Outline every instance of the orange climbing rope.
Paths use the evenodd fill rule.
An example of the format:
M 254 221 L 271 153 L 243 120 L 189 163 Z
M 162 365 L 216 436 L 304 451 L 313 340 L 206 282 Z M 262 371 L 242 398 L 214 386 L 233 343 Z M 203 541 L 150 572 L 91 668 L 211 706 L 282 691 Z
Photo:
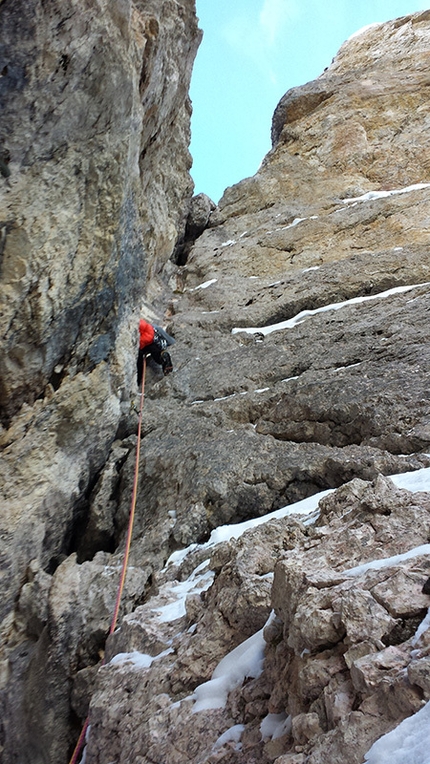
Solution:
M 127 535 L 120 579 L 118 587 L 114 610 L 109 631 L 109 636 L 113 633 L 116 627 L 127 570 L 134 521 L 139 471 L 140 451 L 142 416 L 146 368 L 146 359 L 144 356 L 140 404 L 139 411 L 135 465 L 132 495 Z M 89 718 L 87 717 L 71 758 L 69 764 L 76 764 L 84 743 L 89 724 Z M 104 665 L 104 658 L 101 664 Z

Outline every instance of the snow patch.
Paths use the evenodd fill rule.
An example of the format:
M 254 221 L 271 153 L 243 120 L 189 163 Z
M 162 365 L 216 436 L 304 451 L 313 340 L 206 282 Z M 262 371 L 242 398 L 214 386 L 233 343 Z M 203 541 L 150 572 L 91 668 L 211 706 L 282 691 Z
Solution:
M 344 570 L 343 574 L 350 576 L 357 576 L 368 570 L 378 570 L 386 567 L 390 567 L 398 564 L 411 558 L 422 555 L 430 555 L 430 544 L 425 544 L 414 548 L 404 553 L 387 558 L 377 559 L 349 569 Z
M 417 190 L 421 190 L 430 186 L 430 183 L 418 183 L 399 189 L 387 191 L 370 191 L 358 197 L 341 199 L 341 201 L 345 203 L 353 203 L 361 201 L 368 201 L 411 192 Z
M 429 752 L 430 746 L 430 702 L 427 702 L 417 713 L 405 719 L 393 730 L 377 740 L 364 757 L 367 764 L 429 764 L 430 758 Z
M 288 225 L 277 228 L 273 231 L 268 231 L 265 233 L 270 234 L 289 229 L 295 227 L 301 223 L 302 222 L 304 222 L 308 220 L 313 220 L 318 218 L 318 215 L 313 215 L 313 216 L 302 218 L 296 218 L 289 224 Z
M 390 478 L 396 486 L 413 492 L 430 492 L 430 467 L 426 467 L 412 472 L 401 473 L 401 474 L 390 476 Z
M 430 607 L 425 617 L 419 626 L 412 640 L 413 647 L 418 641 L 422 634 L 430 628 Z
M 295 514 L 302 515 L 307 515 L 314 511 L 317 507 L 320 499 L 332 492 L 335 489 L 329 489 L 295 503 L 276 510 L 264 516 L 240 523 L 236 524 L 221 526 L 213 530 L 209 539 L 204 546 L 209 546 L 226 541 L 239 538 L 246 530 L 256 527 L 273 519 L 280 519 L 287 516 Z
M 241 751 L 241 744 L 240 742 L 242 734 L 245 729 L 245 724 L 238 724 L 233 726 L 224 732 L 215 742 L 213 746 L 214 751 L 220 748 L 225 744 L 231 742 L 236 743 L 234 750 Z
M 291 715 L 287 716 L 284 712 L 277 714 L 268 714 L 262 721 L 260 725 L 260 729 L 262 740 L 275 739 L 279 738 L 286 734 L 290 734 L 292 727 L 292 720 Z
M 191 292 L 196 291 L 201 289 L 205 289 L 217 282 L 217 278 L 213 278 L 191 289 L 187 290 Z
M 185 581 L 179 582 L 175 582 L 172 586 L 165 590 L 169 595 L 175 598 L 173 601 L 152 611 L 157 614 L 160 622 L 165 623 L 176 620 L 186 615 L 186 609 L 185 604 L 187 596 L 205 591 L 211 586 L 215 575 L 213 571 L 207 569 L 205 573 L 201 573 L 202 568 L 207 568 L 208 561 L 204 560 Z
M 129 667 L 136 669 L 145 669 L 150 667 L 154 661 L 160 659 L 173 652 L 173 648 L 169 648 L 155 656 L 153 656 L 136 651 L 125 653 L 119 653 L 113 657 L 107 665 L 126 665 Z
M 429 286 L 430 282 L 422 282 L 424 283 L 396 287 L 374 295 L 356 297 L 339 303 L 334 303 L 315 309 L 302 311 L 292 318 L 282 322 L 268 326 L 262 327 L 236 327 L 231 330 L 232 334 L 243 332 L 251 334 L 262 333 L 260 334 L 267 335 L 275 331 L 292 328 L 297 324 L 312 316 L 325 312 L 336 310 L 353 305 L 362 303 L 377 299 L 381 299 L 406 292 L 421 287 Z
M 263 636 L 264 627 L 262 629 L 239 645 L 224 657 L 215 669 L 210 680 L 198 686 L 191 697 L 195 702 L 192 712 L 194 713 L 215 708 L 224 708 L 227 700 L 228 693 L 242 684 L 246 677 L 257 678 L 262 672 L 263 668 L 265 644 Z M 274 616 L 273 610 L 266 624 L 270 623 Z

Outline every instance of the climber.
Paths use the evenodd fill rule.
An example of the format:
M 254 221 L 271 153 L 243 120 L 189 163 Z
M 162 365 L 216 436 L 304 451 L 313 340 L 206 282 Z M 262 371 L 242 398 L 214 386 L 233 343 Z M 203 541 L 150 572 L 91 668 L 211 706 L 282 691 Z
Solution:
M 143 360 L 145 356 L 150 354 L 154 361 L 161 366 L 165 376 L 171 372 L 173 368 L 170 356 L 166 348 L 174 343 L 174 339 L 169 335 L 160 327 L 149 323 L 142 319 L 139 321 L 139 349 L 137 363 L 137 382 L 139 389 L 142 383 L 143 365 Z

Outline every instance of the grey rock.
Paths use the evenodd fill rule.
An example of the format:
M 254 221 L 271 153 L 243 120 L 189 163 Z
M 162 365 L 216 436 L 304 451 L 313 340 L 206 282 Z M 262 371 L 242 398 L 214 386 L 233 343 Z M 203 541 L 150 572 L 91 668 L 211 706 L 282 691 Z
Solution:
M 285 96 L 275 118 L 276 144 L 254 176 L 227 190 L 216 210 L 205 196 L 195 199 L 189 220 L 196 237 L 182 266 L 170 259 L 184 234 L 191 201 L 188 83 L 198 39 L 194 3 L 100 4 L 79 20 L 53 5 L 52 16 L 39 15 L 48 81 L 37 80 L 39 56 L 31 4 L 22 7 L 23 40 L 9 81 L 7 113 L 16 129 L 1 138 L 10 152 L 10 178 L 0 178 L 2 281 L 5 298 L 5 428 L 1 431 L 4 563 L 1 634 L 1 714 L 5 731 L 4 764 L 20 759 L 63 761 L 77 736 L 69 711 L 91 718 L 86 761 L 250 764 L 275 761 L 360 764 L 373 741 L 419 708 L 427 687 L 424 662 L 430 649 L 429 629 L 414 637 L 429 604 L 422 588 L 429 574 L 427 555 L 351 574 L 350 569 L 427 544 L 430 531 L 429 494 L 398 490 L 387 476 L 429 466 L 428 223 L 430 196 L 425 179 L 428 11 L 378 26 L 347 42 L 323 77 Z M 135 526 L 118 630 L 106 640 L 126 536 L 136 454 L 135 373 L 137 320 L 141 313 L 174 336 L 172 376 L 147 368 Z M 208 680 L 222 658 L 261 628 L 265 642 L 262 674 L 242 680 L 229 693 L 224 707 L 193 714 L 193 690 Z M 273 519 L 217 546 L 206 542 L 217 526 L 251 520 L 329 488 L 312 520 L 297 516 Z M 287 725 L 278 739 L 261 740 L 260 723 L 268 714 L 278 714 Z M 240 751 L 231 740 L 217 746 L 219 736 L 235 725 L 243 725 Z M 9 4 L 2 3 L 0 16 L 9 34 L 19 34 Z M 192 549 L 181 563 L 166 562 L 190 543 Z M 30 59 L 36 62 L 25 81 L 22 66 Z M 269 325 L 301 317 L 268 334 Z M 108 52 L 96 41 L 108 35 L 112 43 Z M 198 565 L 207 577 L 188 580 Z M 287 716 L 293 719 L 297 740 L 288 732 Z M 188 599 L 176 600 L 186 587 Z

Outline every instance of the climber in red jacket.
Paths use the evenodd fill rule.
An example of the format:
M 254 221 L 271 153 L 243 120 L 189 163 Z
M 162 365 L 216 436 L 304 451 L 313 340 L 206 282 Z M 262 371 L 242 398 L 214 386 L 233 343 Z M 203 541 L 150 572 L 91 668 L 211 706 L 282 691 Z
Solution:
M 173 368 L 170 355 L 167 350 L 168 346 L 174 343 L 174 339 L 169 335 L 160 327 L 149 323 L 142 319 L 139 321 L 139 350 L 137 362 L 137 381 L 139 389 L 142 381 L 143 369 L 143 360 L 145 356 L 150 354 L 154 361 L 161 366 L 165 376 L 171 372 Z

